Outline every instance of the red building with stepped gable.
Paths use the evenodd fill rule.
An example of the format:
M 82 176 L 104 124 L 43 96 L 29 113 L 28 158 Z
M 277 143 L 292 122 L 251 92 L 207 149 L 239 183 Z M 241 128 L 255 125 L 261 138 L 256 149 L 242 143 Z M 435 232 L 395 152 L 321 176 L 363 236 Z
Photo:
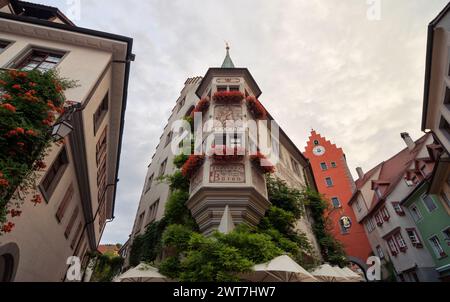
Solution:
M 364 229 L 362 225 L 358 223 L 352 209 L 348 204 L 348 202 L 352 196 L 355 189 L 354 181 L 348 168 L 345 155 L 342 149 L 333 144 L 312 129 L 304 154 L 310 161 L 319 192 L 324 195 L 329 202 L 329 206 L 330 210 L 327 214 L 332 222 L 332 227 L 331 231 L 335 238 L 343 244 L 349 260 L 363 266 L 372 252 L 371 248 Z

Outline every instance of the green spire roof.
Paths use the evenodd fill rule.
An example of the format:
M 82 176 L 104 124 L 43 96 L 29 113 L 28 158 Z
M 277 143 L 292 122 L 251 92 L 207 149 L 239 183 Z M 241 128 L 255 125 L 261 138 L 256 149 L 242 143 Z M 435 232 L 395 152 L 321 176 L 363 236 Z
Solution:
M 226 56 L 221 67 L 222 68 L 235 68 L 234 64 L 229 54 L 229 50 L 230 48 L 228 44 L 227 43 L 226 50 Z

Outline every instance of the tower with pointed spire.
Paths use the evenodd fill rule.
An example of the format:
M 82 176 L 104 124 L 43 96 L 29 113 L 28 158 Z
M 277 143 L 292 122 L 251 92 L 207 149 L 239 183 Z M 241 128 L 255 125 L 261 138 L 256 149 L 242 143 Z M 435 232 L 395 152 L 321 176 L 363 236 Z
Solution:
M 177 170 L 171 150 L 171 142 L 178 142 L 175 123 L 187 117 L 195 117 L 193 135 L 197 136 L 199 128 L 204 137 L 196 147 L 201 146 L 202 151 L 200 157 L 190 156 L 197 163 L 192 173 L 186 173 L 190 184 L 188 192 L 189 197 L 185 204 L 195 220 L 201 233 L 207 236 L 216 231 L 228 233 L 241 224 L 257 226 L 271 206 L 265 176 L 266 171 L 252 153 L 261 142 L 260 129 L 262 127 L 269 132 L 266 136 L 271 137 L 270 132 L 277 124 L 259 101 L 261 90 L 247 68 L 237 68 L 231 58 L 229 45 L 227 43 L 225 57 L 220 67 L 209 68 L 204 76 L 191 78 L 187 80 L 166 127 L 148 169 L 146 179 L 129 244 L 131 245 L 135 237 L 143 233 L 150 224 L 163 218 L 165 207 L 171 193 L 170 185 L 156 180 L 162 176 L 174 174 Z M 290 186 L 298 188 L 310 186 L 314 186 L 314 179 L 307 160 L 280 128 L 277 144 L 281 159 L 270 167 L 270 173 L 274 167 L 276 176 L 286 181 Z M 306 214 L 295 227 L 306 235 L 313 247 L 313 256 L 320 256 L 320 248 L 312 230 L 312 223 Z M 229 157 L 207 153 L 211 150 L 242 150 Z M 245 122 L 255 122 L 257 130 L 256 136 L 252 136 L 249 129 L 245 128 Z M 214 128 L 206 131 L 204 125 L 212 119 Z M 258 111 L 252 110 L 249 100 L 258 105 Z M 257 121 L 266 120 L 271 128 Z M 228 121 L 235 122 L 230 127 Z M 275 148 L 274 141 L 271 148 Z M 198 120 L 199 111 L 201 116 Z

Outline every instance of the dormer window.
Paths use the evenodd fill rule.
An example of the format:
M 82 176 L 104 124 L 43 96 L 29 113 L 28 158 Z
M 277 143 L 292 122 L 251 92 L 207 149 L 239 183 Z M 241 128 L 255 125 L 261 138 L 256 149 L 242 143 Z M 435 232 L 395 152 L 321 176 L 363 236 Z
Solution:
M 217 91 L 220 92 L 226 92 L 227 90 L 227 86 L 217 86 Z
M 382 194 L 380 189 L 378 186 L 375 190 L 375 193 L 376 195 L 379 199 L 382 198 Z

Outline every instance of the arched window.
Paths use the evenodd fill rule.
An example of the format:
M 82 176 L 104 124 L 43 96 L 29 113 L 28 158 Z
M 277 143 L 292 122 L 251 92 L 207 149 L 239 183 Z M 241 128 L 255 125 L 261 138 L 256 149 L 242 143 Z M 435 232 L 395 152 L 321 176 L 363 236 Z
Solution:
M 5 254 L 0 256 L 0 282 L 11 282 L 14 268 L 14 259 L 12 255 L 10 254 Z

